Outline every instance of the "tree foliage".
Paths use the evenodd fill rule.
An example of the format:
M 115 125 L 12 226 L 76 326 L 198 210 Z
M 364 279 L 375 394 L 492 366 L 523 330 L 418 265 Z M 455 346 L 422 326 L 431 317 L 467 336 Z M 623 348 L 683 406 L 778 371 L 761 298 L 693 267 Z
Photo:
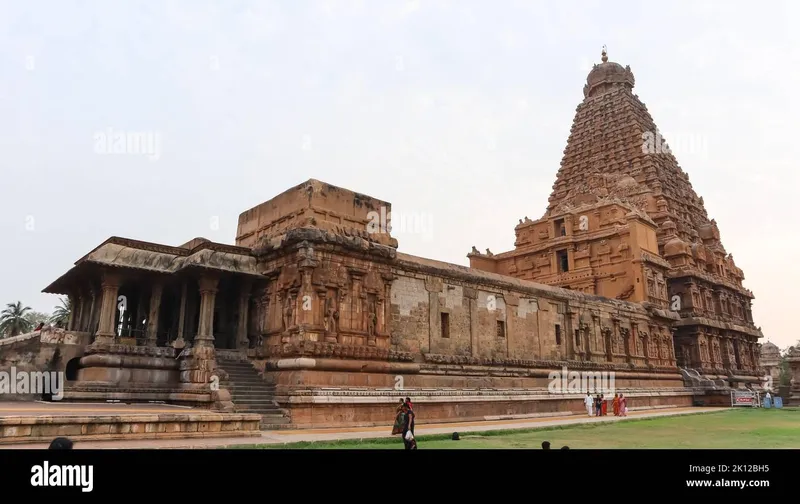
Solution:
M 0 337 L 11 337 L 28 332 L 34 327 L 28 317 L 28 313 L 32 312 L 32 308 L 28 306 L 23 306 L 21 302 L 17 301 L 16 303 L 8 303 L 5 308 L 0 314 Z

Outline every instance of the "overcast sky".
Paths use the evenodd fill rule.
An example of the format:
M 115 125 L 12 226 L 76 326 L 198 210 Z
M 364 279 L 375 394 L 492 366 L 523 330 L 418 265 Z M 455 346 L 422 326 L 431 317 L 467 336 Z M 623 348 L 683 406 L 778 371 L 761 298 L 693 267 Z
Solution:
M 783 348 L 799 339 L 791 322 L 799 281 L 797 220 L 800 51 L 797 2 L 676 1 L 660 2 L 467 0 L 257 1 L 136 1 L 0 0 L 0 248 L 0 304 L 18 301 L 50 313 L 58 298 L 40 291 L 112 234 L 177 246 L 197 236 L 233 244 L 239 213 L 311 177 L 386 200 L 413 225 L 393 227 L 403 252 L 465 265 L 472 245 L 498 253 L 513 248 L 515 226 L 521 217 L 542 217 L 587 75 L 606 43 L 611 61 L 631 66 L 639 93 L 719 227 L 723 244 L 746 274 L 745 285 L 755 292 L 754 317 L 768 338 Z M 102 134 L 142 132 L 154 140 L 121 154 L 105 151 Z

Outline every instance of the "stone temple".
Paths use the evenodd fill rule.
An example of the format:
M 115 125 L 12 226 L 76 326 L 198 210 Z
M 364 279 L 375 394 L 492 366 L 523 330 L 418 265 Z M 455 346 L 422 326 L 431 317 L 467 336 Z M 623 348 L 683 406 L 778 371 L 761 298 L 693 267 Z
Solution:
M 113 237 L 91 250 L 43 292 L 68 295 L 76 308 L 63 334 L 25 344 L 29 360 L 67 370 L 66 401 L 157 401 L 263 415 L 263 424 L 302 427 L 390 425 L 398 398 L 412 396 L 421 422 L 478 420 L 583 411 L 584 389 L 552 390 L 553 372 L 613 373 L 615 390 L 629 397 L 631 408 L 647 408 L 730 403 L 729 389 L 762 382 L 758 341 L 762 336 L 750 313 L 753 294 L 742 285 L 744 275 L 721 243 L 719 231 L 672 154 L 660 142 L 658 131 L 644 104 L 633 94 L 634 78 L 630 68 L 608 61 L 605 55 L 589 74 L 547 208 L 541 220 L 519 220 L 514 250 L 500 254 L 470 252 L 468 267 L 402 254 L 381 216 L 391 213 L 391 203 L 312 179 L 240 214 L 235 246 L 197 238 L 177 247 Z

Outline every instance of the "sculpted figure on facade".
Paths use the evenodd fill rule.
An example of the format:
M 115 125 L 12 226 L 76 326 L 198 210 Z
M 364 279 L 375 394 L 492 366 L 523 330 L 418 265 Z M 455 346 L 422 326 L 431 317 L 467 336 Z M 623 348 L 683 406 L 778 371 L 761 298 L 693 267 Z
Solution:
M 294 315 L 293 304 L 291 295 L 287 293 L 285 297 L 284 305 L 283 310 L 283 331 L 285 332 L 289 330 L 294 324 Z
M 377 316 L 375 310 L 375 304 L 371 301 L 368 306 L 368 321 L 367 330 L 369 338 L 374 337 L 377 325 Z
M 329 333 L 333 333 L 338 332 L 338 324 L 339 312 L 336 308 L 334 298 L 328 297 L 326 301 L 326 314 L 324 323 L 325 331 Z

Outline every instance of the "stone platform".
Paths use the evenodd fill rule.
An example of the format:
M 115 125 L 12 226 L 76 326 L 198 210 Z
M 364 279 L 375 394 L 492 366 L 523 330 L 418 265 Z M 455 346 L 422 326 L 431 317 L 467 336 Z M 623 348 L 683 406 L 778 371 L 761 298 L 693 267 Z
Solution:
M 192 408 L 153 404 L 139 404 L 109 403 L 81 404 L 34 402 L 0 402 L 0 444 L 36 443 L 49 442 L 55 437 L 64 436 L 76 441 L 147 440 L 232 437 L 260 437 L 260 414 L 225 413 Z

